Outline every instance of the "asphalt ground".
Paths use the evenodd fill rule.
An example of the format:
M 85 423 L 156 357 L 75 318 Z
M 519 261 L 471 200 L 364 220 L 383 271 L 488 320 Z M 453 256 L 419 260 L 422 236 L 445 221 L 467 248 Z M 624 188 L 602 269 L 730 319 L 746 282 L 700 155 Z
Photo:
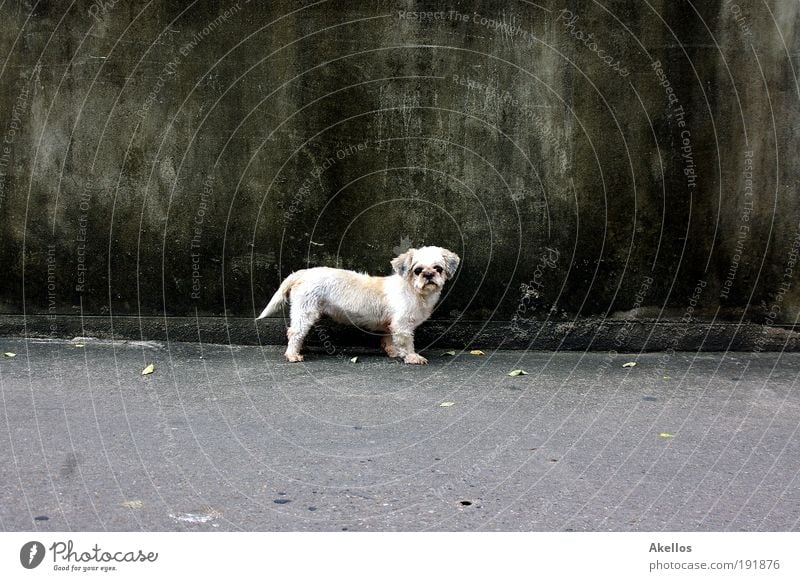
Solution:
M 0 356 L 0 529 L 7 531 L 365 531 L 797 531 L 800 527 L 800 391 L 797 386 L 799 353 L 609 353 L 490 351 L 482 355 L 428 351 L 429 366 L 409 366 L 387 358 L 376 349 L 311 351 L 300 365 L 282 361 L 283 346 L 234 346 L 182 343 L 0 338 L 0 350 L 17 356 Z M 524 369 L 528 375 L 508 376 L 514 369 Z M 141 375 L 152 362 L 154 373 Z

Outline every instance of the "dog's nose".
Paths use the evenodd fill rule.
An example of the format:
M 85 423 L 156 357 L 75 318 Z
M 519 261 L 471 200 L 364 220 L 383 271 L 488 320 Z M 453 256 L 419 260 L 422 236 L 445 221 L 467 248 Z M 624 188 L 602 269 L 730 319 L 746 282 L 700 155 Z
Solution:
M 432 273 L 424 273 L 423 276 L 428 280 L 432 280 L 434 276 L 434 274 Z

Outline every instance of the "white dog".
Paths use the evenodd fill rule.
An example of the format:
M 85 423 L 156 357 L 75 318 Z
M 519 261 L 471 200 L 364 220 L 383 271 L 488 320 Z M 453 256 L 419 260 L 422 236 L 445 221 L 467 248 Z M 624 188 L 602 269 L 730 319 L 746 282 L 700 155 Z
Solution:
M 427 360 L 414 351 L 413 335 L 416 327 L 429 318 L 440 296 L 445 281 L 452 277 L 460 262 L 457 254 L 442 248 L 429 246 L 409 250 L 391 261 L 395 274 L 384 277 L 376 277 L 352 271 L 325 267 L 317 267 L 294 272 L 284 280 L 258 319 L 275 314 L 288 299 L 290 303 L 290 326 L 287 331 L 288 344 L 285 356 L 289 362 L 304 361 L 300 352 L 304 339 L 311 328 L 323 314 L 341 323 L 349 323 L 374 331 L 383 333 L 382 346 L 389 357 L 401 357 L 408 364 L 426 364 Z

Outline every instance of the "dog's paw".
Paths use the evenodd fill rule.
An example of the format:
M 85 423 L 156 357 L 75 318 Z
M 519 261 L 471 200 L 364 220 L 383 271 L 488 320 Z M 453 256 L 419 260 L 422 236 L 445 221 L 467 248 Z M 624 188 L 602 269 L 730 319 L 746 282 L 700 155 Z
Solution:
M 410 364 L 425 365 L 429 362 L 427 359 L 416 353 L 412 353 L 405 356 L 404 361 L 406 364 Z
M 288 362 L 302 362 L 304 359 L 303 355 L 299 354 L 293 354 L 287 353 L 286 352 L 285 357 Z

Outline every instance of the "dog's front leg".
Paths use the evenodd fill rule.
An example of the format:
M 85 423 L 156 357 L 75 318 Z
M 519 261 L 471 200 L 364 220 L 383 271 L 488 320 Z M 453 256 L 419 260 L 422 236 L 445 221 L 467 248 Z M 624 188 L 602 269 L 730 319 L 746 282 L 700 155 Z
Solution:
M 421 364 L 423 365 L 428 363 L 427 359 L 414 352 L 413 332 L 413 328 L 401 327 L 397 328 L 393 326 L 392 331 L 392 342 L 398 357 L 403 357 L 404 362 L 408 364 Z
M 381 342 L 382 347 L 386 353 L 390 358 L 394 358 L 399 356 L 398 350 L 395 348 L 391 334 L 382 335 Z

